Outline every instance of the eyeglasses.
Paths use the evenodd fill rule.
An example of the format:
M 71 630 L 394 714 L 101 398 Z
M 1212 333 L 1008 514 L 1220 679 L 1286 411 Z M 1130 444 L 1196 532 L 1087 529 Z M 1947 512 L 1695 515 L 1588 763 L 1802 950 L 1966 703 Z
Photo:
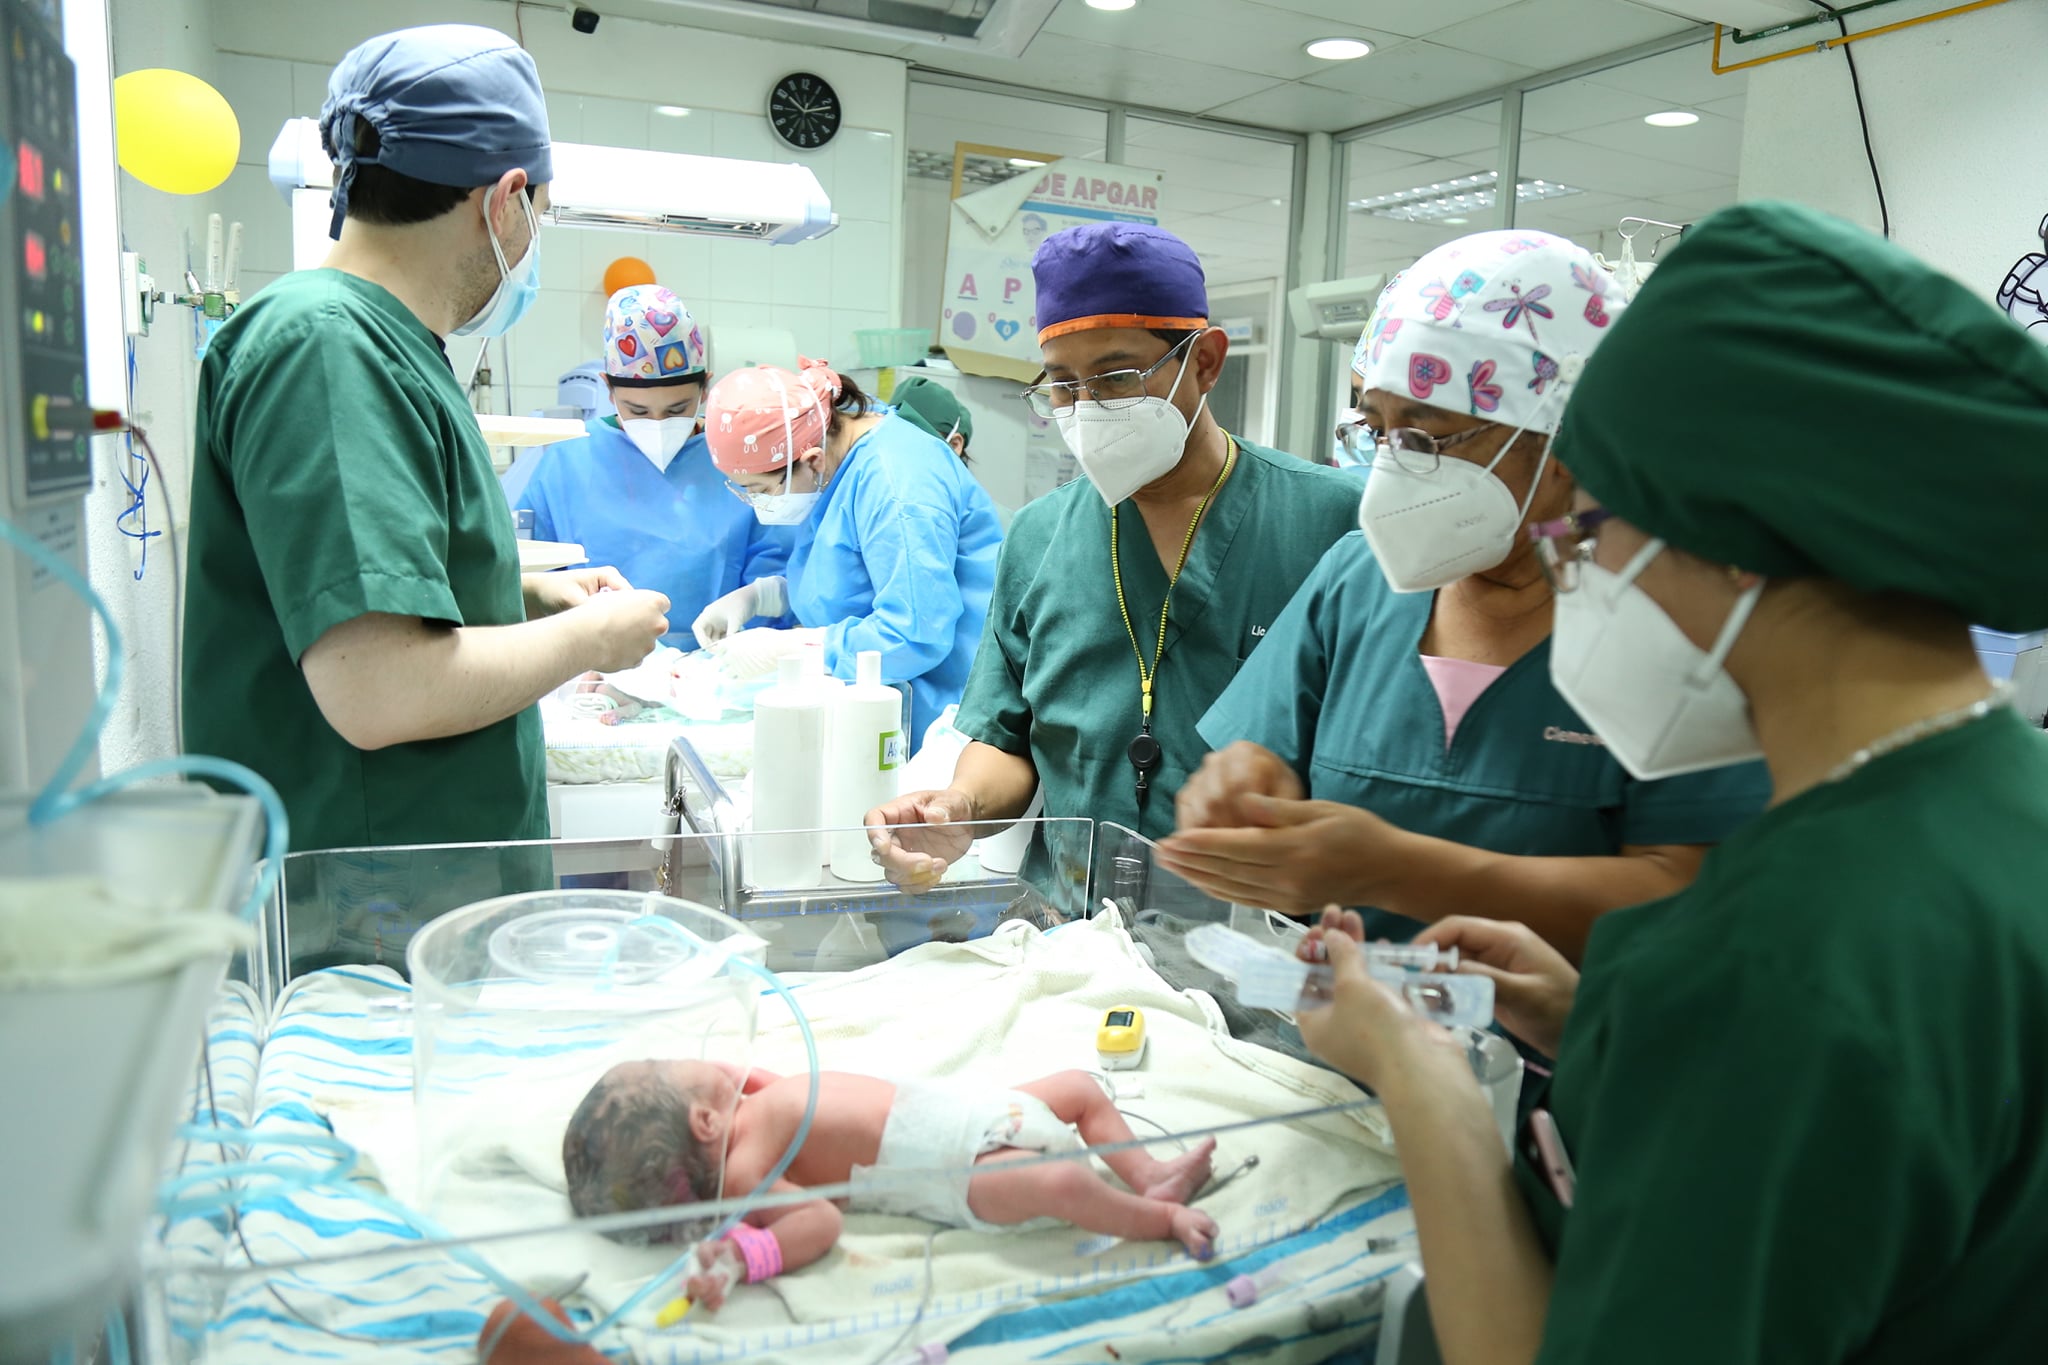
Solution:
M 1049 419 L 1073 406 L 1078 399 L 1085 398 L 1112 409 L 1129 406 L 1147 397 L 1147 383 L 1152 375 L 1180 354 L 1201 333 L 1197 332 L 1176 345 L 1152 365 L 1143 369 L 1130 368 L 1111 371 L 1081 381 L 1063 382 L 1042 382 L 1026 389 L 1022 395 L 1034 413 L 1042 419 Z
M 1438 468 L 1442 454 L 1484 433 L 1497 429 L 1502 424 L 1494 422 L 1484 422 L 1476 426 L 1440 437 L 1416 428 L 1393 428 L 1382 434 L 1375 434 L 1375 440 L 1388 446 L 1398 467 L 1415 474 L 1432 474 Z
M 1578 585 L 1582 567 L 1591 562 L 1595 543 L 1590 534 L 1593 530 L 1613 516 L 1612 511 L 1597 508 L 1529 526 L 1527 535 L 1536 545 L 1538 562 L 1554 593 L 1562 594 L 1574 591 Z
M 806 491 L 820 491 L 823 485 L 817 472 L 809 466 L 798 461 L 782 467 L 783 485 L 780 489 L 764 493 L 753 490 L 729 476 L 724 481 L 727 491 L 750 507 L 760 507 L 764 500 L 787 495 L 794 492 L 794 472 L 799 466 L 809 471 L 814 488 Z

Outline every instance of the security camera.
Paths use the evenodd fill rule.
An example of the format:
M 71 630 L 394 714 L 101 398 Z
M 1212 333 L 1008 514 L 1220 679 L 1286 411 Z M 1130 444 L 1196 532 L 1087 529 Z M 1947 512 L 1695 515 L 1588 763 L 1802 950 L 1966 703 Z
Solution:
M 572 26 L 578 32 L 586 35 L 594 33 L 598 26 L 601 16 L 594 10 L 583 7 L 576 7 L 572 12 Z

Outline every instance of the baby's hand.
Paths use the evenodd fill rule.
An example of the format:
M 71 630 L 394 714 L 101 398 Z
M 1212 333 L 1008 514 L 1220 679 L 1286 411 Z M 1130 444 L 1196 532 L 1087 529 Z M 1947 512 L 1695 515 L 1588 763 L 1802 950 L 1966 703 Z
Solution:
M 723 1304 L 730 1287 L 743 1276 L 740 1257 L 731 1244 L 722 1240 L 699 1246 L 699 1261 L 704 1270 L 688 1278 L 684 1292 L 693 1304 L 707 1311 L 717 1311 Z

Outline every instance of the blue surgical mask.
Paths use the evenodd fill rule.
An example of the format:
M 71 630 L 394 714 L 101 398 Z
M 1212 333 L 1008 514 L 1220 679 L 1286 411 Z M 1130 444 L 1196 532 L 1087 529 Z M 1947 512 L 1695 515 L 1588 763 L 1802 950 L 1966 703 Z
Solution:
M 494 337 L 504 335 L 523 317 L 537 297 L 539 286 L 539 242 L 537 224 L 530 201 L 522 191 L 516 192 L 528 223 L 530 234 L 529 246 L 517 267 L 508 267 L 500 242 L 489 220 L 488 195 L 483 199 L 486 230 L 502 276 L 498 287 L 475 316 L 454 330 L 454 335 Z

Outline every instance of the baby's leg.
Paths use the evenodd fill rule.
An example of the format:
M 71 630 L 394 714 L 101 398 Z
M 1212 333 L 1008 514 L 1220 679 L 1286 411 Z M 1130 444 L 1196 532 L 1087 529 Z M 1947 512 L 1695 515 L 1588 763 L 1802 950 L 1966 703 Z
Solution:
M 977 1162 L 977 1173 L 969 1180 L 968 1207 L 975 1216 L 993 1224 L 1017 1224 L 1041 1217 L 1054 1217 L 1091 1231 L 1131 1240 L 1176 1240 L 1199 1260 L 1212 1256 L 1216 1223 L 1205 1214 L 1180 1204 L 1121 1191 L 1098 1177 L 1083 1156 L 1011 1170 L 1001 1169 L 1005 1164 L 1042 1154 L 1008 1148 L 983 1155 Z
M 1045 1103 L 1061 1121 L 1075 1126 L 1089 1147 L 1132 1142 L 1135 1133 L 1095 1079 L 1086 1072 L 1074 1070 L 1054 1074 L 1014 1088 Z M 1102 1158 L 1133 1191 L 1152 1199 L 1182 1204 L 1195 1197 L 1210 1178 L 1215 1139 L 1202 1139 L 1186 1153 L 1169 1161 L 1158 1161 L 1136 1146 Z

